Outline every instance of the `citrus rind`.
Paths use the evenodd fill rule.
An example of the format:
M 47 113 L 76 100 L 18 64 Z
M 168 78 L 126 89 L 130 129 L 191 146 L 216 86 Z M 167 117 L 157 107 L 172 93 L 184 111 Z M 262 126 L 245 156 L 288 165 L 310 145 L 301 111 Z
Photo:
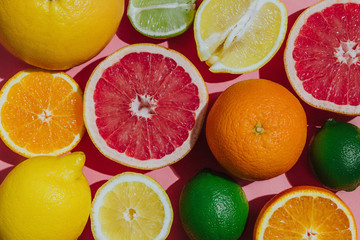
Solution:
M 1 124 L 1 113 L 0 115 L 0 138 L 2 139 L 6 146 L 16 153 L 27 158 L 44 155 L 53 156 L 59 156 L 70 151 L 77 146 L 85 132 L 85 126 L 83 125 L 79 133 L 75 135 L 73 141 L 67 146 L 63 148 L 50 152 L 45 152 L 41 154 L 35 153 L 28 151 L 25 147 L 21 147 L 14 142 L 9 136 L 9 133 L 5 130 Z M 0 92 L 0 113 L 4 104 L 7 100 L 8 93 L 12 86 L 20 82 L 24 77 L 32 72 L 37 70 L 32 69 L 28 69 L 19 72 L 9 79 L 2 88 Z M 70 76 L 63 72 L 50 72 L 55 77 L 57 76 L 67 81 L 73 88 L 73 92 L 77 92 L 82 97 L 82 91 L 78 84 L 73 80 Z
M 163 205 L 165 211 L 165 215 L 162 229 L 158 236 L 153 240 L 161 240 L 166 239 L 170 231 L 172 225 L 173 219 L 173 211 L 171 203 L 169 198 L 166 192 L 160 184 L 152 178 L 146 175 L 138 173 L 132 172 L 124 172 L 113 177 L 100 187 L 97 191 L 94 197 L 92 205 L 92 209 L 90 214 L 91 224 L 91 228 L 93 235 L 96 240 L 105 240 L 107 239 L 104 235 L 101 229 L 100 223 L 97 215 L 103 203 L 102 200 L 106 194 L 110 191 L 117 185 L 121 183 L 128 182 L 139 182 L 144 184 L 148 187 L 152 189 L 158 196 L 160 200 Z
M 309 186 L 298 186 L 285 190 L 274 197 L 266 203 L 259 214 L 255 224 L 254 231 L 254 240 L 260 240 L 264 239 L 264 233 L 267 226 L 269 226 L 269 220 L 273 214 L 279 207 L 283 207 L 286 202 L 292 198 L 296 197 L 309 196 L 314 198 L 319 197 L 332 200 L 336 204 L 338 209 L 342 210 L 348 217 L 349 223 L 349 227 L 352 231 L 352 238 L 350 239 L 357 240 L 357 230 L 355 221 L 354 217 L 352 213 L 346 204 L 336 195 L 330 191 L 319 187 Z
M 194 0 L 193 3 L 179 3 L 175 2 L 171 3 L 166 3 L 161 5 L 148 7 L 149 8 L 139 8 L 135 7 L 132 0 L 130 0 L 127 11 L 127 15 L 132 25 L 137 31 L 145 36 L 152 38 L 159 39 L 165 39 L 173 37 L 180 35 L 186 31 L 190 27 L 192 23 L 194 18 L 196 5 Z M 178 7 L 186 9 L 192 14 L 191 20 L 183 23 L 181 26 L 171 31 L 154 31 L 147 29 L 143 27 L 135 20 L 137 14 L 143 10 L 157 9 L 164 8 L 180 8 Z M 150 19 L 149 22 L 150 22 L 154 19 Z M 153 24 L 159 24 L 158 22 Z M 190 12 L 193 11 L 193 13 Z
M 204 0 L 200 5 L 196 13 L 194 23 L 194 35 L 197 48 L 198 56 L 200 60 L 205 62 L 210 68 L 208 69 L 212 72 L 217 73 L 225 72 L 226 73 L 239 74 L 251 72 L 255 71 L 259 69 L 269 62 L 277 52 L 281 46 L 285 38 L 287 27 L 288 21 L 287 10 L 285 5 L 281 1 L 275 0 L 267 0 L 253 1 L 251 6 L 252 12 L 260 9 L 260 7 L 267 3 L 271 3 L 277 6 L 281 13 L 281 17 L 280 30 L 277 38 L 274 45 L 267 55 L 260 60 L 256 63 L 246 67 L 242 67 L 238 68 L 230 67 L 222 63 L 216 57 L 211 59 L 211 55 L 209 52 L 209 47 L 205 40 L 201 37 L 201 17 L 202 13 L 207 6 L 209 2 L 210 2 L 215 0 Z M 243 21 L 244 17 L 238 22 L 245 26 L 238 26 L 236 25 L 229 29 L 223 34 L 225 36 L 214 36 L 214 38 L 222 38 L 225 43 L 228 37 L 234 29 L 238 29 L 242 28 L 246 29 L 249 21 Z M 235 38 L 238 36 L 231 36 Z M 242 32 L 246 32 L 243 29 Z M 251 19 L 251 15 L 249 18 Z
M 335 103 L 329 101 L 317 99 L 305 90 L 301 80 L 297 76 L 295 68 L 295 61 L 292 55 L 294 48 L 294 43 L 303 25 L 306 21 L 311 15 L 324 9 L 334 4 L 345 3 L 355 3 L 360 4 L 360 1 L 356 0 L 326 0 L 315 4 L 303 11 L 296 20 L 291 29 L 287 40 L 285 49 L 284 54 L 284 62 L 286 73 L 291 84 L 297 94 L 301 99 L 312 107 L 336 113 L 340 113 L 346 115 L 360 115 L 360 105 L 356 106 L 348 105 L 339 105 Z
M 90 77 L 85 88 L 84 95 L 84 121 L 89 135 L 94 144 L 103 155 L 112 160 L 126 166 L 144 170 L 161 168 L 172 164 L 183 158 L 194 146 L 200 134 L 204 122 L 208 101 L 208 93 L 206 85 L 201 75 L 193 64 L 184 56 L 178 52 L 158 45 L 144 43 L 142 44 L 133 44 L 122 48 L 110 55 L 97 66 Z M 173 152 L 159 159 L 140 160 L 126 155 L 108 146 L 106 142 L 100 134 L 96 124 L 95 105 L 93 97 L 96 85 L 101 76 L 106 69 L 116 63 L 126 55 L 135 52 L 146 52 L 160 54 L 166 57 L 170 57 L 190 75 L 192 81 L 198 88 L 198 94 L 200 101 L 199 108 L 195 111 L 195 124 L 188 137 L 181 146 L 180 146 Z

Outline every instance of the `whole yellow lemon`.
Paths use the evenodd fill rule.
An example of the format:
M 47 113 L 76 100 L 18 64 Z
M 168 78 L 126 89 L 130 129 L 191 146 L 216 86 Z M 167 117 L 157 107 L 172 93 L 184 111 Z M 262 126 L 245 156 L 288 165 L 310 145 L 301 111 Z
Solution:
M 77 152 L 61 157 L 48 157 L 44 156 L 31 158 L 26 160 L 15 167 L 7 176 L 0 187 L 0 239 L 13 240 L 75 240 L 80 236 L 84 228 L 89 217 L 91 205 L 91 193 L 89 185 L 85 177 L 82 172 L 85 160 L 85 155 L 81 152 Z
M 123 15 L 124 9 L 124 0 L 25 0 L 0 0 L 0 43 L 11 53 L 26 62 L 30 64 L 41 68 L 53 70 L 64 70 L 80 64 L 90 59 L 99 53 L 109 42 L 115 34 Z

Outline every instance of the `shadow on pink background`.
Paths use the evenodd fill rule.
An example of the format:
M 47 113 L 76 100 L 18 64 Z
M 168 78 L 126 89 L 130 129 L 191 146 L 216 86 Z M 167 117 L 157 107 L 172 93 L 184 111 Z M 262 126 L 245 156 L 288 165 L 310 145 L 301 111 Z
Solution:
M 177 179 L 169 183 L 170 177 L 162 171 L 144 171 L 126 167 L 104 157 L 93 144 L 86 133 L 74 151 L 83 151 L 87 156 L 85 173 L 91 184 L 91 189 L 93 197 L 99 187 L 110 177 L 125 171 L 132 171 L 152 175 L 162 186 L 168 186 L 166 190 L 170 198 L 174 211 L 174 221 L 168 240 L 183 240 L 188 239 L 182 228 L 178 212 L 178 202 L 181 191 L 185 183 L 200 170 L 204 168 L 211 168 L 218 171 L 225 172 L 212 155 L 207 145 L 203 128 L 199 139 L 194 148 L 185 158 L 169 167 L 169 171 L 173 173 Z M 353 121 L 354 117 L 346 116 L 315 109 L 300 100 L 306 112 L 308 120 L 308 136 L 306 146 L 297 164 L 282 177 L 259 183 L 235 179 L 251 197 L 249 201 L 250 211 L 247 226 L 241 240 L 247 240 L 252 238 L 252 232 L 258 213 L 267 201 L 282 189 L 292 186 L 307 185 L 321 186 L 311 173 L 307 160 L 307 147 L 312 137 L 319 127 L 329 118 L 334 118 L 341 121 Z M 167 40 L 156 40 L 143 36 L 134 30 L 125 14 L 113 41 L 106 47 L 107 51 L 114 51 L 125 45 L 145 42 L 166 45 L 170 48 L 178 51 L 188 58 L 198 69 L 207 84 L 216 84 L 220 87 L 230 81 L 244 79 L 247 75 L 237 75 L 221 73 L 211 73 L 205 63 L 201 62 L 198 57 L 192 28 L 180 36 Z M 296 96 L 287 78 L 283 63 L 284 43 L 281 48 L 271 61 L 258 71 L 259 77 L 271 80 L 284 86 Z M 0 88 L 12 75 L 30 66 L 14 57 L 0 46 Z M 0 141 L 0 183 L 5 178 L 13 166 L 21 162 L 24 158 L 14 153 Z M 104 58 L 101 54 L 91 61 L 82 65 L 80 69 L 70 72 L 83 90 L 93 70 Z M 360 225 L 360 208 L 357 203 L 360 198 L 360 188 L 350 193 L 343 192 L 337 193 L 350 207 L 357 221 Z M 79 240 L 89 240 L 93 239 L 90 227 L 89 221 Z M 300 10 L 290 14 L 288 30 L 302 11 Z M 220 93 L 212 91 L 209 95 L 209 110 Z M 283 1 L 288 6 L 292 5 L 292 0 Z M 306 4 L 301 2 L 301 6 Z

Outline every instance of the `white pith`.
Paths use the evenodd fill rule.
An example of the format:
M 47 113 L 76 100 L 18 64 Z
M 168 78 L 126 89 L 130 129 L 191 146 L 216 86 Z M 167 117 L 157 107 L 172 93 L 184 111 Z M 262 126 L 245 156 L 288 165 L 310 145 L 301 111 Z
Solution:
M 152 96 L 144 95 L 137 95 L 137 97 L 132 101 L 130 109 L 133 114 L 139 117 L 149 118 L 156 112 L 154 111 L 157 105 L 157 101 Z
M 346 64 L 350 66 L 352 64 L 357 64 L 359 61 L 359 57 L 360 49 L 357 42 L 352 41 L 349 40 L 345 42 L 340 42 L 340 44 L 338 48 L 335 48 L 335 53 L 334 53 L 336 57 L 340 63 Z
M 169 233 L 172 224 L 173 218 L 173 211 L 170 200 L 165 190 L 161 186 L 161 185 L 151 178 L 145 175 L 140 174 L 138 173 L 126 172 L 120 174 L 113 177 L 98 189 L 95 196 L 92 204 L 91 221 L 92 229 L 96 239 L 101 240 L 107 240 L 101 228 L 101 223 L 98 217 L 99 211 L 103 204 L 103 199 L 109 192 L 113 190 L 116 185 L 127 182 L 139 182 L 143 183 L 150 188 L 156 193 L 160 200 L 164 208 L 165 215 L 164 217 L 163 226 L 158 236 L 153 240 L 161 240 L 166 238 Z M 136 216 L 132 220 L 128 213 L 129 212 L 124 212 L 122 217 L 127 221 L 136 220 Z
M 214 72 L 222 72 L 224 71 L 232 73 L 242 73 L 254 71 L 267 63 L 280 47 L 285 37 L 287 26 L 287 10 L 283 3 L 277 0 L 256 0 L 252 1 L 246 14 L 235 24 L 225 32 L 221 34 L 219 33 L 213 33 L 208 39 L 202 39 L 200 32 L 201 15 L 208 3 L 215 0 L 204 0 L 200 6 L 197 12 L 194 23 L 195 27 L 195 37 L 198 43 L 197 46 L 199 57 L 201 61 L 207 61 L 210 65 L 210 70 Z M 247 31 L 247 30 L 251 25 L 257 13 L 265 3 L 273 3 L 279 8 L 281 15 L 280 32 L 278 33 L 278 37 L 273 47 L 265 57 L 255 64 L 241 68 L 235 68 L 229 67 L 220 62 L 217 56 L 213 54 L 216 48 L 210 51 L 209 47 L 216 43 L 217 47 L 223 45 L 225 50 L 234 43 L 240 40 Z
M 84 121 L 90 137 L 95 145 L 104 156 L 124 165 L 141 169 L 154 169 L 163 167 L 176 162 L 183 158 L 193 147 L 200 133 L 203 124 L 208 102 L 208 94 L 206 86 L 200 74 L 194 66 L 182 55 L 176 52 L 154 44 L 137 44 L 127 46 L 117 51 L 108 57 L 96 67 L 89 80 L 85 89 L 84 98 Z M 124 153 L 121 153 L 107 145 L 106 141 L 101 137 L 96 123 L 95 104 L 93 96 L 98 79 L 99 80 L 105 69 L 111 66 L 124 56 L 133 52 L 143 52 L 158 53 L 171 58 L 175 60 L 179 66 L 183 67 L 185 71 L 189 74 L 194 84 L 198 87 L 200 102 L 198 109 L 194 111 L 195 115 L 195 125 L 188 137 L 180 147 L 176 148 L 174 152 L 159 159 L 139 160 L 128 156 Z M 131 107 L 135 109 L 138 107 L 137 103 L 133 103 Z M 148 113 L 142 113 L 146 116 L 149 116 Z
M 360 4 L 360 0 L 325 0 L 327 1 L 322 1 L 310 7 L 303 12 L 301 14 L 297 19 L 292 28 L 289 34 L 284 55 L 284 59 L 285 69 L 291 84 L 294 89 L 303 100 L 310 105 L 318 108 L 334 112 L 351 115 L 360 115 L 360 106 L 343 105 L 339 105 L 329 101 L 317 99 L 314 97 L 304 89 L 302 82 L 298 77 L 295 68 L 295 61 L 292 56 L 294 48 L 294 43 L 299 33 L 302 26 L 311 15 L 335 4 L 342 3 L 353 3 Z M 359 46 L 350 40 L 345 42 L 341 42 L 338 48 L 334 48 L 334 55 L 340 63 L 353 64 L 358 63 L 358 57 L 360 50 Z
M 279 208 L 284 206 L 287 201 L 293 198 L 298 198 L 302 197 L 307 196 L 315 198 L 320 197 L 332 200 L 336 204 L 337 208 L 342 210 L 347 216 L 352 216 L 352 214 L 346 206 L 344 202 L 339 198 L 331 196 L 329 193 L 316 191 L 310 189 L 308 190 L 300 190 L 292 192 L 286 194 L 276 201 L 267 207 L 265 216 L 259 224 L 258 228 L 256 233 L 257 239 L 264 239 L 265 228 L 271 225 L 269 221 L 274 212 Z M 319 239 L 315 236 L 319 233 L 314 229 L 307 229 L 307 232 L 301 237 L 308 240 L 314 240 Z M 353 218 L 349 217 L 349 229 L 356 229 L 356 224 Z M 357 235 L 356 231 L 352 231 L 352 239 L 356 239 Z
M 82 136 L 82 133 L 75 135 L 73 141 L 67 146 L 63 148 L 54 151 L 50 153 L 33 153 L 28 151 L 26 147 L 20 147 L 10 138 L 9 133 L 4 130 L 1 126 L 0 131 L 1 138 L 5 139 L 5 143 L 10 148 L 26 157 L 32 157 L 36 156 L 45 155 L 58 156 L 67 152 L 73 148 L 80 140 Z M 33 70 L 25 71 L 20 72 L 15 75 L 5 84 L 1 90 L 0 95 L 0 112 L 4 104 L 7 100 L 8 93 L 10 88 L 21 81 L 24 77 L 30 74 Z M 67 75 L 63 73 L 53 73 L 51 74 L 55 77 L 59 77 L 67 81 L 72 87 L 72 91 L 77 93 L 80 89 L 76 82 L 75 82 Z M 41 114 L 37 114 L 37 118 L 33 121 L 39 120 L 45 123 L 50 121 L 53 116 L 51 111 L 49 109 L 45 109 Z M 2 121 L 0 113 L 0 122 Z

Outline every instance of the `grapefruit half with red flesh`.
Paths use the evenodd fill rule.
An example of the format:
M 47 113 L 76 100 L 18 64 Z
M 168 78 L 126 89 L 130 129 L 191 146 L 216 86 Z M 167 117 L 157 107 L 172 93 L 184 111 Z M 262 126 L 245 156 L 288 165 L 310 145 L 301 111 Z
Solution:
M 101 62 L 94 70 L 86 86 L 84 96 L 84 120 L 90 137 L 97 148 L 108 158 L 127 166 L 140 169 L 156 169 L 172 164 L 183 158 L 193 147 L 202 127 L 208 103 L 208 94 L 206 86 L 199 72 L 189 60 L 178 52 L 153 44 L 135 44 L 121 48 Z
M 308 8 L 298 17 L 289 34 L 285 51 L 284 58 L 285 68 L 290 82 L 297 93 L 305 102 L 314 107 L 325 110 L 350 115 L 359 115 L 360 113 L 360 40 L 360 0 L 324 0 Z

